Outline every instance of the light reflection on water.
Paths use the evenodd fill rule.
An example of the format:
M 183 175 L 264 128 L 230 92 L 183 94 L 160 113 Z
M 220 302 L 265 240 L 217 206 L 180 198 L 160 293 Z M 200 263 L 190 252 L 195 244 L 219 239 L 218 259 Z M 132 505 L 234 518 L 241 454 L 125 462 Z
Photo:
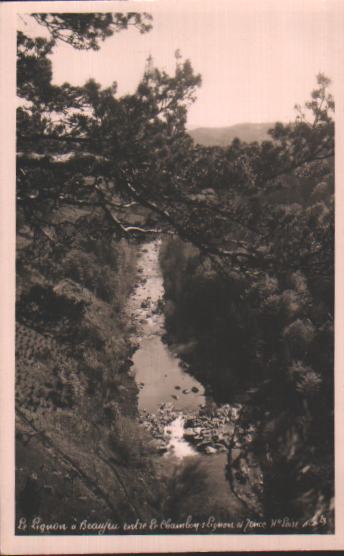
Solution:
M 154 413 L 165 403 L 172 404 L 174 409 L 180 413 L 175 420 L 165 427 L 165 434 L 170 429 L 170 438 L 167 455 L 174 455 L 177 459 L 198 454 L 183 437 L 184 431 L 184 414 L 195 412 L 206 401 L 204 388 L 202 384 L 184 370 L 180 360 L 161 339 L 165 331 L 165 321 L 163 313 L 157 308 L 164 295 L 163 279 L 159 262 L 159 251 L 161 242 L 157 240 L 146 244 L 142 247 L 138 262 L 138 267 L 141 278 L 129 302 L 129 310 L 136 326 L 140 331 L 141 336 L 138 348 L 133 357 L 133 370 L 136 382 L 139 388 L 138 405 L 139 410 Z
M 194 411 L 201 405 L 205 403 L 204 388 L 198 381 L 183 369 L 179 360 L 162 341 L 162 336 L 165 330 L 164 315 L 156 311 L 158 304 L 164 293 L 162 276 L 159 264 L 159 253 L 160 241 L 155 241 L 145 245 L 142 250 L 138 265 L 143 279 L 139 284 L 130 301 L 130 309 L 135 321 L 140 326 L 142 337 L 138 348 L 133 357 L 135 378 L 140 389 L 138 401 L 139 410 L 145 410 L 149 412 L 155 412 L 163 402 L 171 402 L 176 410 L 187 411 Z
M 136 380 L 140 388 L 139 398 L 138 401 L 140 410 L 144 409 L 150 412 L 156 411 L 163 402 L 172 402 L 175 409 L 184 411 L 195 410 L 205 402 L 204 389 L 200 383 L 182 369 L 178 358 L 173 357 L 167 346 L 163 344 L 161 337 L 156 335 L 149 337 L 144 337 L 139 348 L 133 357 L 134 367 L 136 374 Z M 198 392 L 193 392 L 191 388 L 197 388 Z

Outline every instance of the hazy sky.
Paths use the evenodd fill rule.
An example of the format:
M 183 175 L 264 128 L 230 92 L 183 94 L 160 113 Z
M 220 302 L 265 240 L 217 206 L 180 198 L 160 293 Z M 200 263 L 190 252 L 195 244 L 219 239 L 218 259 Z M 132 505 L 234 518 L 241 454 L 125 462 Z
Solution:
M 184 58 L 190 58 L 195 71 L 201 73 L 203 82 L 196 102 L 189 110 L 188 126 L 222 126 L 245 122 L 262 122 L 287 121 L 294 118 L 294 103 L 306 101 L 315 83 L 315 76 L 320 71 L 333 78 L 335 70 L 335 52 L 339 29 L 333 2 L 329 0 L 256 0 L 239 1 L 225 0 L 180 0 L 163 0 L 159 2 L 146 2 L 143 9 L 153 15 L 153 30 L 144 36 L 132 29 L 115 35 L 103 43 L 100 51 L 78 51 L 65 44 L 59 44 L 52 57 L 55 84 L 67 81 L 73 84 L 82 84 L 91 76 L 105 86 L 117 80 L 119 94 L 133 92 L 144 70 L 146 57 L 151 54 L 157 67 L 172 71 L 175 65 L 174 52 L 179 48 Z M 121 2 L 116 4 L 116 11 L 142 10 L 142 3 L 131 3 Z M 33 30 L 38 28 L 40 35 L 44 34 L 42 27 L 29 27 Z M 20 27 L 27 30 L 29 26 L 20 21 Z

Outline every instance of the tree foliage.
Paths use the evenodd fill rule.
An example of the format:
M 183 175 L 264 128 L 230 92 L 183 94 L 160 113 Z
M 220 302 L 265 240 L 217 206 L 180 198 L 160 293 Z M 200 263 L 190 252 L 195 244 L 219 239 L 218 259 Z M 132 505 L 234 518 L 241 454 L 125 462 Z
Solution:
M 31 15 L 37 22 L 48 29 L 54 41 L 59 40 L 67 43 L 77 49 L 90 49 L 97 50 L 100 48 L 99 43 L 114 34 L 132 26 L 139 30 L 140 34 L 151 30 L 152 15 L 145 13 L 130 12 L 126 13 L 39 13 Z
M 210 335 L 214 348 L 219 349 L 219 342 L 228 343 L 228 329 L 241 340 L 249 330 L 248 353 L 260 379 L 268 380 L 254 403 L 259 405 L 260 440 L 264 438 L 262 452 L 267 477 L 274 477 L 280 468 L 288 476 L 288 464 L 300 478 L 301 471 L 316 453 L 323 473 L 331 446 L 333 411 L 333 337 L 334 203 L 334 102 L 329 90 L 330 80 L 320 73 L 308 103 L 296 107 L 296 120 L 288 124 L 277 123 L 270 131 L 271 140 L 260 143 L 243 143 L 238 138 L 225 148 L 196 146 L 186 131 L 187 109 L 194 100 L 202 78 L 195 73 L 189 60 L 183 61 L 177 51 L 175 70 L 172 75 L 158 69 L 150 58 L 135 92 L 118 98 L 115 81 L 111 87 L 103 88 L 92 79 L 81 86 L 53 85 L 50 55 L 59 40 L 79 49 L 97 49 L 105 38 L 132 25 L 140 32 L 149 32 L 151 18 L 146 14 L 107 14 L 34 14 L 35 20 L 49 31 L 51 39 L 32 38 L 18 32 L 17 87 L 21 103 L 17 116 L 17 177 L 18 235 L 34 237 L 37 245 L 49 246 L 52 256 L 58 256 L 78 226 L 86 226 L 89 234 L 96 239 L 167 232 L 175 234 L 198 249 L 199 263 L 211 265 L 199 291 L 210 291 L 207 277 L 212 276 L 223 318 L 215 323 L 216 337 Z M 83 259 L 77 264 L 67 257 L 70 274 L 81 273 L 83 281 L 95 288 L 99 277 L 96 272 L 86 272 Z M 127 207 L 144 207 L 147 222 L 139 226 L 131 223 Z M 57 216 L 67 210 L 85 211 L 84 219 L 72 220 L 71 231 Z M 315 491 L 317 474 L 314 470 L 313 482 L 304 482 Z M 185 279 L 186 286 L 193 277 L 194 268 Z M 277 488 L 277 480 L 270 480 L 271 489 Z M 246 316 L 245 324 L 240 319 L 240 310 Z M 227 328 L 229 315 L 236 317 Z M 193 291 L 195 306 L 198 302 L 197 292 Z M 323 413 L 323 421 L 319 416 L 319 406 Z M 264 405 L 269 417 L 264 419 Z M 192 285 L 198 284 L 198 275 Z

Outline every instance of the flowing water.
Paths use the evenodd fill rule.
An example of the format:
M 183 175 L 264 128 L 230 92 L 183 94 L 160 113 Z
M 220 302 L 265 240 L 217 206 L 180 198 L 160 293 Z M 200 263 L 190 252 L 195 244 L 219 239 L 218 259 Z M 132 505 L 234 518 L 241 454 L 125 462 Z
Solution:
M 187 367 L 163 340 L 165 329 L 165 321 L 162 306 L 164 292 L 163 279 L 159 262 L 160 239 L 142 245 L 139 250 L 138 261 L 139 280 L 128 304 L 128 313 L 136 330 L 132 338 L 137 346 L 133 359 L 132 371 L 139 389 L 138 406 L 141 416 L 141 423 L 149 429 L 164 445 L 162 449 L 162 460 L 178 466 L 185 460 L 196 461 L 205 478 L 202 489 L 195 485 L 185 500 L 180 500 L 180 512 L 185 505 L 185 512 L 197 511 L 208 503 L 210 507 L 221 508 L 222 513 L 239 515 L 243 508 L 231 492 L 225 474 L 228 446 L 223 438 L 233 433 L 237 407 L 219 406 L 220 412 L 209 417 L 202 415 L 202 409 L 215 405 L 211 397 L 206 393 L 203 385 L 189 373 Z M 195 445 L 195 436 L 188 442 L 188 435 L 202 434 Z
M 206 402 L 205 391 L 202 384 L 184 370 L 184 366 L 177 354 L 172 352 L 162 339 L 165 329 L 165 321 L 161 306 L 164 292 L 163 281 L 159 263 L 159 250 L 161 241 L 157 240 L 146 244 L 141 248 L 138 262 L 139 282 L 129 302 L 129 311 L 134 322 L 139 331 L 139 345 L 133 357 L 135 379 L 139 387 L 138 408 L 142 411 L 154 414 L 165 405 L 169 408 L 173 408 L 178 414 L 176 418 L 165 427 L 166 434 L 170 435 L 169 451 L 178 457 L 184 457 L 196 453 L 189 443 L 184 440 L 184 415 L 195 411 Z
M 185 424 L 188 417 L 198 415 L 199 410 L 214 403 L 211 397 L 206 393 L 203 385 L 193 376 L 188 372 L 188 368 L 163 340 L 163 336 L 165 332 L 165 320 L 162 308 L 164 291 L 163 280 L 159 262 L 159 251 L 162 240 L 155 240 L 141 246 L 138 259 L 138 269 L 139 279 L 128 305 L 128 311 L 135 328 L 135 340 L 137 344 L 137 349 L 133 357 L 133 373 L 139 389 L 138 402 L 138 407 L 146 422 L 150 419 L 155 425 L 155 433 L 158 428 L 161 435 L 170 439 L 167 450 L 178 457 L 183 457 L 197 453 L 185 438 Z M 228 433 L 228 427 L 222 431 Z M 223 453 L 227 450 L 222 445 Z M 207 453 L 214 453 L 211 448 Z M 205 426 L 211 424 L 209 419 Z

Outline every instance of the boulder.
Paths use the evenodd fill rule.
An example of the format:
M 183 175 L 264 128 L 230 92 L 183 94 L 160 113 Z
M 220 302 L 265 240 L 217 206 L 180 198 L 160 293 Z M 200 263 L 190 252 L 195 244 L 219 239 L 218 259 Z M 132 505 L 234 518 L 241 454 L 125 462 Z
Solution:
M 233 448 L 230 453 L 231 459 L 231 460 L 233 463 L 238 460 L 241 456 L 241 449 L 237 448 Z
M 214 446 L 215 449 L 216 447 L 217 452 L 225 452 L 227 451 L 226 447 L 222 444 L 218 443 L 215 443 Z
M 195 429 L 188 428 L 184 430 L 184 435 L 182 435 L 186 438 L 193 438 L 196 434 L 194 430 Z
M 212 455 L 217 453 L 217 452 L 216 448 L 215 448 L 211 446 L 206 446 L 204 450 L 207 455 Z
M 155 443 L 154 447 L 157 453 L 162 454 L 166 452 L 167 451 L 167 447 L 165 443 L 159 440 Z
M 194 418 L 190 418 L 186 420 L 185 424 L 185 428 L 193 427 L 196 423 L 196 420 Z
M 203 441 L 197 444 L 197 446 L 200 450 L 205 451 L 206 448 L 210 445 L 209 440 L 203 440 Z

